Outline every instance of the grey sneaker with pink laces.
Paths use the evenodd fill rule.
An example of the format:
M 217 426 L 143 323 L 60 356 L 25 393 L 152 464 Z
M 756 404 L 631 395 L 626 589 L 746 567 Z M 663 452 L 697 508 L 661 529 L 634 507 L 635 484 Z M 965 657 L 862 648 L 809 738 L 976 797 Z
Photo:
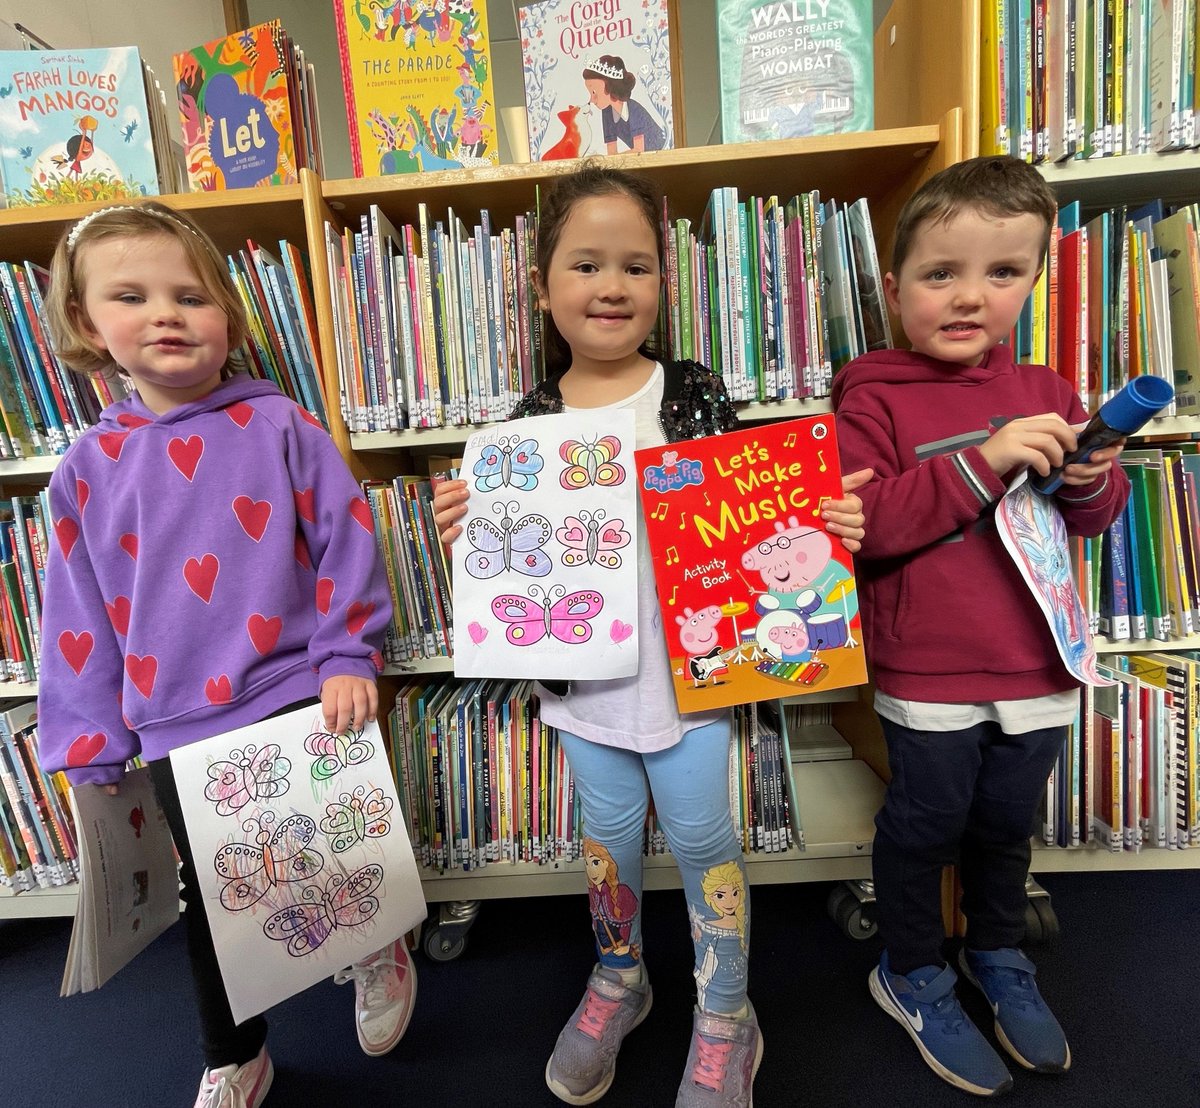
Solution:
M 602 1097 L 611 1086 L 615 1073 L 616 1056 L 624 1037 L 646 1017 L 652 1005 L 652 992 L 643 972 L 643 984 L 636 986 L 625 986 L 619 973 L 597 965 L 588 980 L 584 997 L 561 1032 L 546 1068 L 546 1081 L 549 1088 L 560 1100 L 573 1105 L 591 1104 Z
M 740 1019 L 706 1013 L 697 1008 L 694 1015 L 693 1033 L 684 1076 L 677 1095 L 676 1108 L 751 1108 L 753 1080 L 762 1058 L 763 1044 L 754 1009 L 748 1002 L 749 1014 Z

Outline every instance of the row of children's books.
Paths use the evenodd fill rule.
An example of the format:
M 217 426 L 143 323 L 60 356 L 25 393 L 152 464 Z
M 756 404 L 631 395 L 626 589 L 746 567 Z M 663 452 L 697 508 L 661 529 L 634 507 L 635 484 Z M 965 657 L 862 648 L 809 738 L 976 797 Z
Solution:
M 1195 0 L 984 0 L 981 21 L 981 153 L 1008 153 L 1032 162 L 1101 157 L 1182 149 L 1200 144 L 1196 123 L 1200 92 L 1197 82 L 1197 40 L 1200 21 Z
M 16 497 L 0 502 L 0 679 L 20 683 L 36 681 L 40 669 L 42 592 L 48 544 L 49 503 L 44 489 L 40 494 Z
M 77 881 L 79 871 L 77 839 L 68 796 L 69 787 L 63 773 L 48 774 L 43 771 L 38 758 L 36 701 L 30 700 L 0 712 L 0 885 L 17 893 L 36 888 L 60 887 Z
M 0 262 L 0 461 L 61 453 L 98 419 L 102 408 L 128 395 L 122 378 L 72 373 L 57 359 L 44 324 L 44 299 L 48 287 L 49 271 L 32 263 Z M 314 304 L 304 255 L 289 242 L 280 241 L 278 256 L 254 242 L 228 259 L 229 271 L 244 303 L 249 321 L 249 338 L 242 352 L 250 374 L 274 381 L 281 390 L 328 426 Z
M 804 850 L 804 837 L 799 817 L 788 737 L 777 700 L 736 706 L 732 713 L 733 739 L 730 750 L 730 796 L 734 827 L 744 853 L 776 853 L 794 849 Z
M 1200 415 L 1200 206 L 1191 203 L 1172 210 L 1159 200 L 1138 207 L 1103 210 L 1084 223 L 1078 201 L 1061 208 L 1042 276 L 1025 306 L 1011 339 L 1016 360 L 1048 365 L 1071 382 L 1084 406 L 1092 411 L 1137 375 L 1152 374 L 1171 381 L 1176 391 L 1175 407 L 1164 414 Z
M 1095 842 L 1113 852 L 1140 850 L 1143 846 L 1178 849 L 1200 846 L 1200 652 L 1115 655 L 1099 670 L 1116 684 L 1081 690 L 1080 716 L 1048 781 L 1043 822 L 1043 839 L 1048 846 L 1072 846 Z

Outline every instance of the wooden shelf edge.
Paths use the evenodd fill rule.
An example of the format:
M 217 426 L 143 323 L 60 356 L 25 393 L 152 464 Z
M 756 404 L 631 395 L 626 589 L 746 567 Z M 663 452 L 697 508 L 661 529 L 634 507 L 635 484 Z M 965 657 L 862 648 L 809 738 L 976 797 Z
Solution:
M 78 884 L 46 889 L 38 887 L 15 895 L 9 888 L 0 888 L 0 919 L 74 917 L 78 898 Z
M 1156 847 L 1146 847 L 1138 852 L 1124 851 L 1114 852 L 1098 844 L 1091 844 L 1075 847 L 1051 847 L 1035 843 L 1032 855 L 1031 872 L 1042 873 L 1065 872 L 1123 872 L 1136 871 L 1200 869 L 1200 849 L 1175 850 Z
M 1200 649 L 1200 633 L 1166 640 L 1146 639 L 1115 640 L 1099 636 L 1094 639 L 1094 648 L 1099 655 L 1109 654 L 1149 652 L 1164 652 Z

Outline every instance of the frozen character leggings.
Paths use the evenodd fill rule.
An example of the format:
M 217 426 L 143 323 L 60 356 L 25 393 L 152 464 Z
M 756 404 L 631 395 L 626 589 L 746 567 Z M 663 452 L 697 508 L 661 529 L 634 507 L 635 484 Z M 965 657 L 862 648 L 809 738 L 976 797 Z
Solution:
M 676 746 L 646 754 L 600 745 L 560 730 L 560 738 L 582 803 L 585 865 L 594 932 L 600 965 L 617 970 L 633 968 L 641 961 L 641 914 L 644 828 L 650 797 L 682 877 L 695 953 L 695 973 L 700 1008 L 718 1014 L 740 1013 L 746 1001 L 750 914 L 748 889 L 740 845 L 734 833 L 729 802 L 729 763 L 730 725 L 727 718 L 687 732 Z

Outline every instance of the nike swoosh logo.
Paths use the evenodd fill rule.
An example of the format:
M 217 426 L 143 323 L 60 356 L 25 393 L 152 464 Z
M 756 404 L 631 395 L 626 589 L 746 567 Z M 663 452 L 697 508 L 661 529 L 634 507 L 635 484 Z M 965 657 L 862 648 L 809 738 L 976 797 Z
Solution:
M 919 1011 L 914 1014 L 909 1012 L 899 1000 L 889 982 L 885 979 L 885 983 L 888 991 L 897 1007 L 904 1017 L 907 1023 L 918 1033 L 922 1031 L 924 1026 L 923 1017 Z

